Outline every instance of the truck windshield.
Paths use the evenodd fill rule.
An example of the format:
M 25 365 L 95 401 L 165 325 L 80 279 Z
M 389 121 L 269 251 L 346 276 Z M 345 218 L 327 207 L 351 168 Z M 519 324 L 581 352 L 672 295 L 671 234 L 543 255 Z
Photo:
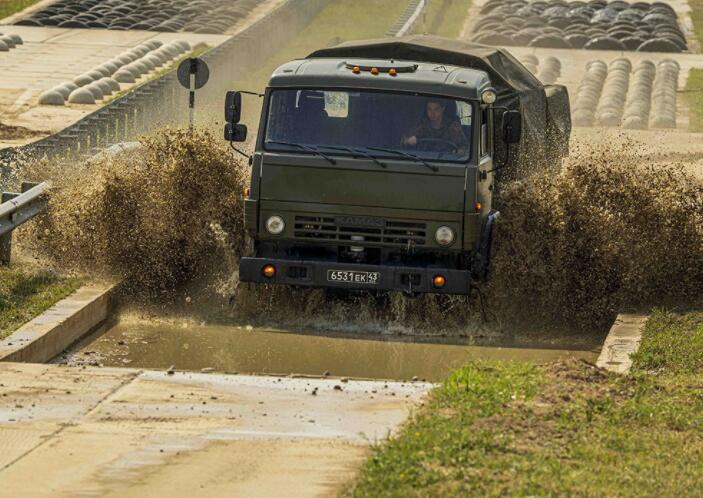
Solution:
M 465 101 L 413 94 L 350 90 L 280 89 L 271 92 L 264 144 L 267 150 L 305 150 L 290 144 L 300 144 L 321 149 L 330 154 L 336 147 L 340 154 L 344 148 L 354 148 L 379 157 L 410 160 L 415 156 L 421 160 L 466 161 L 470 154 L 472 115 L 472 105 Z M 396 153 L 405 151 L 406 155 Z M 333 149 L 324 149 L 325 145 Z

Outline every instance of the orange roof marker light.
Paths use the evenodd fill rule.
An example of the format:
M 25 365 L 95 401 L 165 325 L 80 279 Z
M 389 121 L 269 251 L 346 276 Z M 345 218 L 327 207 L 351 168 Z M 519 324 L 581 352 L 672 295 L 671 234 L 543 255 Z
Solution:
M 392 76 L 397 76 L 398 73 L 396 69 L 395 68 L 391 68 L 388 72 L 389 75 Z
M 362 69 L 358 66 L 354 66 L 352 69 L 352 72 L 355 74 L 360 74 L 361 70 Z
M 433 279 L 433 285 L 437 288 L 441 288 L 445 285 L 446 281 L 446 278 L 442 275 L 435 275 Z
M 372 74 L 377 75 L 379 73 L 379 69 L 377 67 L 373 67 L 373 69 L 372 67 L 370 71 L 371 73 Z

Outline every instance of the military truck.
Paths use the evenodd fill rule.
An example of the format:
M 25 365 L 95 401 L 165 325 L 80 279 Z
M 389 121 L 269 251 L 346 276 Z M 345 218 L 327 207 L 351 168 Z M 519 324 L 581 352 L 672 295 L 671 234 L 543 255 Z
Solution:
M 252 164 L 251 185 L 245 200 L 245 226 L 253 241 L 253 255 L 241 259 L 239 278 L 243 282 L 343 289 L 398 290 L 413 295 L 420 293 L 467 294 L 488 272 L 493 227 L 498 214 L 492 203 L 498 175 L 516 174 L 545 163 L 558 163 L 567 152 L 570 127 L 568 96 L 563 86 L 545 87 L 509 53 L 500 49 L 436 37 L 412 36 L 401 38 L 354 42 L 316 51 L 305 58 L 289 62 L 274 70 L 266 89 Z M 225 103 L 226 140 L 245 141 L 247 126 L 240 124 L 242 93 L 229 91 Z

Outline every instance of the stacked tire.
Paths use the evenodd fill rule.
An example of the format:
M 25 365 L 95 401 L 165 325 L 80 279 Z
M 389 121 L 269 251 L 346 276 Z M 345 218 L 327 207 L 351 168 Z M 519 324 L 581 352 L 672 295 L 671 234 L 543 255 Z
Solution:
M 473 30 L 473 40 L 478 43 L 501 46 L 524 46 L 549 48 L 660 52 L 682 52 L 688 49 L 687 42 L 678 22 L 677 14 L 668 4 L 658 1 L 650 4 L 645 2 L 628 3 L 622 0 L 596 0 L 567 2 L 563 0 L 537 0 L 530 2 L 523 0 L 490 0 L 480 9 L 481 16 Z
M 572 117 L 574 125 L 579 126 L 593 126 L 596 120 L 595 111 L 597 108 L 603 88 L 608 72 L 608 67 L 603 61 L 597 60 L 589 62 L 586 66 L 586 71 L 582 81 L 578 88 L 572 110 Z
M 632 65 L 628 59 L 624 58 L 616 58 L 609 64 L 608 73 L 602 91 L 595 116 L 597 124 L 601 126 L 612 127 L 619 127 L 623 116 L 625 100 L 628 92 L 629 82 Z
M 69 28 L 97 28 L 119 30 L 142 30 L 162 32 L 189 32 L 218 34 L 224 32 L 243 18 L 258 4 L 258 0 L 86 0 L 59 0 L 16 22 L 18 25 L 41 26 L 55 26 Z
M 537 75 L 538 72 L 539 60 L 535 55 L 531 54 L 524 54 L 519 60 L 523 65 L 527 69 L 534 75 Z
M 519 58 L 520 63 L 534 75 L 544 84 L 547 85 L 555 83 L 561 75 L 561 62 L 556 57 L 550 56 L 547 57 L 540 63 L 539 59 L 533 54 L 525 54 Z
M 631 83 L 626 101 L 622 124 L 625 129 L 647 129 L 651 107 L 652 88 L 656 73 L 656 67 L 653 62 L 646 60 L 642 60 L 634 69 L 631 79 Z
M 548 56 L 539 64 L 537 77 L 544 85 L 556 83 L 561 74 L 561 63 L 556 57 Z
M 676 96 L 680 67 L 678 63 L 671 59 L 666 59 L 661 61 L 657 64 L 656 75 L 653 85 L 652 100 L 652 117 L 650 123 L 650 128 L 667 128 L 671 129 L 676 127 Z

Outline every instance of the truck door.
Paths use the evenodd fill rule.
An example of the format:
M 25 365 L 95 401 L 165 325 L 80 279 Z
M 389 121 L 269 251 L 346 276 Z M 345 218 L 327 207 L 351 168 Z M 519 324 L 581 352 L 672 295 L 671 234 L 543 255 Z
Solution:
M 493 112 L 490 111 L 487 106 L 482 106 L 480 114 L 479 149 L 479 169 L 485 171 L 493 170 Z M 481 214 L 487 214 L 491 208 L 491 192 L 493 180 L 493 175 L 491 172 L 486 180 L 478 182 L 477 200 L 482 204 Z

